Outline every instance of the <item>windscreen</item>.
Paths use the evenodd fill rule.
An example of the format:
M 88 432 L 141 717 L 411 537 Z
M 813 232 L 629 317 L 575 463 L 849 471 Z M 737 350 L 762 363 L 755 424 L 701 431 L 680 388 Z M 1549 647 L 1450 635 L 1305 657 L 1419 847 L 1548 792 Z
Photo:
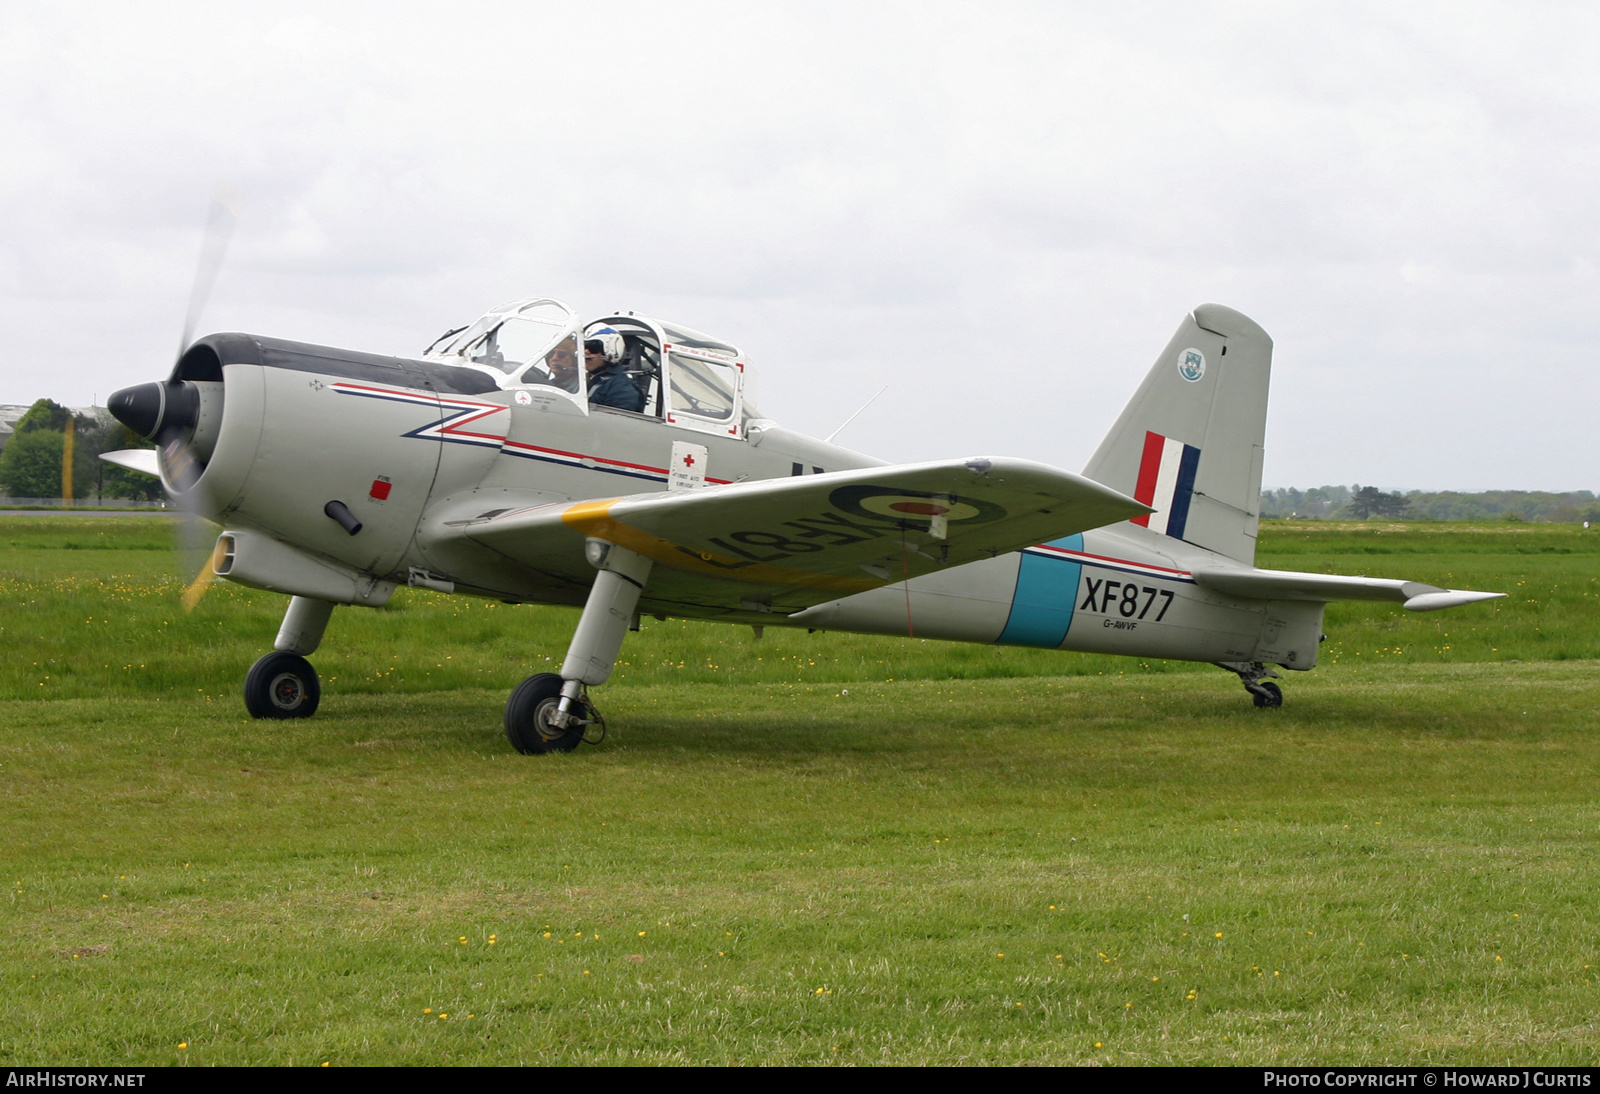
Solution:
M 513 315 L 485 335 L 467 351 L 468 359 L 474 363 L 489 366 L 506 373 L 512 373 L 529 362 L 539 360 L 565 332 L 564 326 Z
M 732 417 L 735 399 L 736 375 L 734 368 L 678 353 L 671 352 L 669 372 L 672 395 L 671 401 L 673 410 L 713 420 L 727 420 Z

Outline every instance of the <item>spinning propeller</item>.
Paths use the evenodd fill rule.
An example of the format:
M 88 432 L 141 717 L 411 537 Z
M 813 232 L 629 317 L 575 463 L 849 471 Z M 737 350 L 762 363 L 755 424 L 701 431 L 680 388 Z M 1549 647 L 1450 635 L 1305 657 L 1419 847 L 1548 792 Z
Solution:
M 182 513 L 179 537 L 182 554 L 191 561 L 185 572 L 196 574 L 180 598 L 186 611 L 192 611 L 215 579 L 213 550 L 207 543 L 215 538 L 197 510 L 193 489 L 215 442 L 215 429 L 220 420 L 222 383 L 181 379 L 183 359 L 191 344 L 198 321 L 215 282 L 237 222 L 237 199 L 227 187 L 219 185 L 211 205 L 175 363 L 169 380 L 141 384 L 115 391 L 107 400 L 107 410 L 134 434 L 156 443 L 158 468 L 166 491 Z M 192 562 L 203 553 L 206 559 L 202 566 Z

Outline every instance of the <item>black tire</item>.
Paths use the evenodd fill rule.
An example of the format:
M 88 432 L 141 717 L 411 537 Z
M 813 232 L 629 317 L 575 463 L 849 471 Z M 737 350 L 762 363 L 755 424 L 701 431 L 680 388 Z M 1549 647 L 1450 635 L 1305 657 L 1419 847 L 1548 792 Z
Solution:
M 525 755 L 572 751 L 582 742 L 588 728 L 587 724 L 577 724 L 561 730 L 550 725 L 548 719 L 558 708 L 563 680 L 558 674 L 542 673 L 525 678 L 511 693 L 505 709 L 504 721 L 507 738 L 518 752 Z M 586 722 L 594 717 L 593 707 L 584 699 L 579 699 L 580 715 Z
M 1257 708 L 1274 709 L 1282 707 L 1283 703 L 1283 695 L 1281 689 L 1275 684 L 1269 681 L 1263 681 L 1256 686 L 1260 689 L 1252 692 L 1253 703 Z
M 263 657 L 253 664 L 246 676 L 244 684 L 245 705 L 252 718 L 283 719 L 312 717 L 320 703 L 320 681 L 312 665 L 300 655 L 282 652 L 274 652 Z

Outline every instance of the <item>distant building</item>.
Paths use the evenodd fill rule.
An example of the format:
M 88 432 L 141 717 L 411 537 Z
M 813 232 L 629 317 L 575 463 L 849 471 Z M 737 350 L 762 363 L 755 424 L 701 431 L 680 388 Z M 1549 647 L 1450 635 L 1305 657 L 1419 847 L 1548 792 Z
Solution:
M 15 431 L 16 424 L 29 408 L 28 406 L 0 404 L 0 451 L 3 451 L 5 445 Z

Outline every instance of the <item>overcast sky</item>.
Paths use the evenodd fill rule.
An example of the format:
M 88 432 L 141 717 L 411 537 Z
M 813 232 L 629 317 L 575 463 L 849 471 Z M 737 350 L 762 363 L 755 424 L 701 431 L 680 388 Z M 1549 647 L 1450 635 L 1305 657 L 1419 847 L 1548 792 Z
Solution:
M 1080 469 L 1188 309 L 1215 300 L 1252 315 L 1277 341 L 1264 485 L 1370 484 L 1423 489 L 1599 489 L 1600 306 L 1600 8 L 1585 5 L 896 3 L 36 4 L 11 0 L 0 7 L 0 402 L 86 402 L 171 369 L 213 189 L 223 180 L 243 197 L 238 230 L 199 329 L 236 330 L 406 355 L 505 299 L 548 294 L 591 314 L 629 309 L 692 326 L 742 346 L 757 366 L 763 414 L 825 436 L 884 383 L 890 390 L 838 440 L 895 461 L 993 452 Z

